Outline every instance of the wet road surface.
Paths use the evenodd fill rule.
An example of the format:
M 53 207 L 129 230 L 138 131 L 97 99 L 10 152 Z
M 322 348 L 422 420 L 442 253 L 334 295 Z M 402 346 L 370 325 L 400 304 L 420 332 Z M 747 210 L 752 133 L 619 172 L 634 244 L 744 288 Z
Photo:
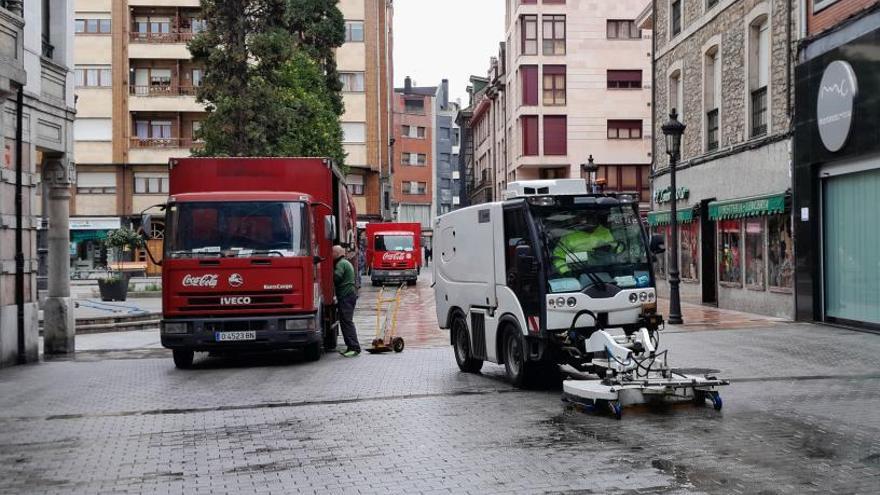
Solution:
M 621 420 L 570 411 L 561 404 L 559 385 L 545 390 L 519 391 L 504 383 L 502 366 L 486 364 L 481 375 L 462 374 L 456 368 L 446 333 L 437 329 L 428 274 L 417 287 L 407 289 L 400 315 L 400 333 L 408 343 L 405 352 L 347 359 L 331 353 L 316 363 L 305 363 L 295 352 L 198 359 L 195 370 L 175 370 L 167 351 L 158 347 L 155 332 L 80 336 L 78 357 L 0 370 L 0 493 L 621 493 L 797 494 L 806 493 L 879 493 L 880 485 L 880 338 L 876 335 L 820 326 L 767 321 L 758 326 L 750 315 L 741 318 L 744 328 L 735 328 L 718 312 L 718 325 L 670 329 L 661 336 L 673 366 L 715 368 L 734 381 L 723 393 L 725 408 L 719 413 L 708 407 L 629 408 Z M 357 321 L 362 342 L 368 343 L 375 329 L 375 313 L 367 314 L 377 290 L 364 287 Z

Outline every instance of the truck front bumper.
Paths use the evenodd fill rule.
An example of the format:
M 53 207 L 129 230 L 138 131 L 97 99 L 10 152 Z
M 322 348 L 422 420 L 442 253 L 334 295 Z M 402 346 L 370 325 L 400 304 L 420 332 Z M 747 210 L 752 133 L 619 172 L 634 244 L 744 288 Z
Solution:
M 163 347 L 171 349 L 185 349 L 197 351 L 248 350 L 294 349 L 323 342 L 322 325 L 316 313 L 308 316 L 256 317 L 228 318 L 201 318 L 163 319 L 161 323 L 161 343 Z M 233 334 L 237 337 L 246 337 L 246 340 L 220 340 Z
M 371 280 L 374 282 L 380 282 L 384 283 L 389 282 L 400 282 L 416 280 L 418 279 L 418 269 L 396 270 L 373 269 L 371 273 Z

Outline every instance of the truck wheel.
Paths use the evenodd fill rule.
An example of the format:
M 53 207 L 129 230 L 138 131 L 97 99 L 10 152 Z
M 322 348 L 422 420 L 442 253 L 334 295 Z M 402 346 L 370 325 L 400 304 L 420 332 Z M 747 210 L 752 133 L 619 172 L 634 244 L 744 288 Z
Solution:
M 483 365 L 483 360 L 477 359 L 471 356 L 469 337 L 465 320 L 459 315 L 454 317 L 452 329 L 453 333 L 453 342 L 455 358 L 458 366 L 462 372 L 471 373 L 475 373 L 479 372 Z
M 187 349 L 173 349 L 173 360 L 176 368 L 181 369 L 190 369 L 192 366 L 194 358 L 194 351 Z
M 380 282 L 374 279 L 372 281 L 371 279 L 372 286 L 376 287 L 380 285 Z
M 417 282 L 417 280 L 408 280 L 407 283 L 408 286 L 415 286 Z
M 309 345 L 304 348 L 304 356 L 306 361 L 313 362 L 320 360 L 323 353 L 321 343 L 314 343 Z
M 528 362 L 522 337 L 514 330 L 508 330 L 505 334 L 503 348 L 506 374 L 509 381 L 517 388 L 529 388 L 533 383 L 535 373 L 531 362 Z

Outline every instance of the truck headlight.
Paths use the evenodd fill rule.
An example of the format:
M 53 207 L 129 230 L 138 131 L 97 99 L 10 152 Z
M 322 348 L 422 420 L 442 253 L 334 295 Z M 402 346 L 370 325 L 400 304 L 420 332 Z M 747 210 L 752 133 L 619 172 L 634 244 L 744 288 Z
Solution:
M 285 321 L 285 330 L 309 330 L 313 328 L 313 319 L 309 318 L 310 319 L 294 319 Z
M 189 332 L 189 324 L 185 322 L 164 322 L 163 325 L 163 333 L 170 334 L 185 334 Z

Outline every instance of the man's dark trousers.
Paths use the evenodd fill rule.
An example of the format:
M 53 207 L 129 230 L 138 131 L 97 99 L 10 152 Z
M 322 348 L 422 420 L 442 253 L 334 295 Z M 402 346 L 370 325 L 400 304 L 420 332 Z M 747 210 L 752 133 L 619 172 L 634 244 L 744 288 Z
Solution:
M 360 352 L 361 350 L 358 340 L 355 326 L 353 322 L 353 316 L 357 302 L 358 297 L 356 293 L 338 299 L 339 319 L 343 339 L 348 349 Z

